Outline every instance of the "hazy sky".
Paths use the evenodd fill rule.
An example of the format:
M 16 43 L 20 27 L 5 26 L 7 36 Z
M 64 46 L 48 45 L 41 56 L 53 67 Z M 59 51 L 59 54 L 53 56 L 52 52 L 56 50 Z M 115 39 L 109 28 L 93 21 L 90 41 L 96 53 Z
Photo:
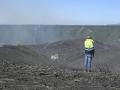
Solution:
M 120 24 L 120 0 L 0 0 L 0 24 Z

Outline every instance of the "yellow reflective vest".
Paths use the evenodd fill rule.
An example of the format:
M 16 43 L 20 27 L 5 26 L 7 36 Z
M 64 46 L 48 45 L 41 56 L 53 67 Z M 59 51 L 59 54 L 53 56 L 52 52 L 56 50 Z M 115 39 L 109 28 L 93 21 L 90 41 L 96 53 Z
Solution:
M 84 47 L 90 49 L 88 48 L 93 48 L 94 46 L 94 40 L 92 39 L 86 39 L 84 43 Z

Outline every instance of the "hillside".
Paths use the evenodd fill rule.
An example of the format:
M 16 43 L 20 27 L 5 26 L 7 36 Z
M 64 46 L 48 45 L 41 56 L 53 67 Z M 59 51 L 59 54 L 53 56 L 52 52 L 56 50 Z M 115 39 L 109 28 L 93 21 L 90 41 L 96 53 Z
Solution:
M 56 66 L 65 67 L 73 69 L 75 68 L 76 69 L 83 69 L 84 57 L 84 52 L 83 43 L 84 39 L 78 39 L 74 40 L 69 40 L 61 41 L 50 44 L 40 45 L 34 45 L 29 47 L 31 48 L 37 52 L 39 53 L 40 52 L 50 58 L 50 56 L 55 55 L 53 54 L 57 54 L 59 55 L 59 59 L 54 61 L 54 62 Z M 120 62 L 118 58 L 119 58 L 120 54 L 119 51 L 120 53 L 120 48 L 117 47 L 112 45 L 112 46 L 108 44 L 103 43 L 98 41 L 96 41 L 95 47 L 96 49 L 95 56 L 93 60 L 93 70 L 98 71 L 102 71 L 100 70 L 107 71 L 118 72 L 116 73 L 120 72 L 119 68 L 119 64 Z
M 84 38 L 88 34 L 90 34 L 94 36 L 96 40 L 106 43 L 114 45 L 119 46 L 118 43 L 120 43 L 120 25 L 100 25 L 102 26 L 93 25 L 89 26 L 91 25 L 0 25 L 0 45 L 16 45 L 20 44 L 25 45 L 33 45 L 47 43 L 52 43 L 58 41 L 68 40 Z
M 120 34 L 119 30 L 120 26 L 38 26 L 40 25 L 32 26 L 21 26 L 11 26 L 7 25 L 9 26 L 0 26 L 0 46 L 1 44 L 0 51 L 0 90 L 120 90 L 120 71 L 119 66 L 120 60 L 119 61 L 120 52 L 119 54 L 120 50 L 119 42 Z M 95 50 L 96 48 L 95 56 L 93 59 L 92 71 L 91 73 L 87 73 L 83 72 L 84 54 L 83 42 L 87 34 L 90 34 L 94 36 L 95 40 Z M 58 55 L 58 59 L 52 60 L 51 56 L 56 54 Z M 28 44 L 29 45 L 24 45 L 24 44 Z
M 27 63 L 28 64 L 37 64 L 37 63 L 41 64 L 45 63 L 49 61 L 48 57 L 47 57 L 39 52 L 39 54 L 33 50 L 27 47 L 28 46 L 17 45 L 19 46 L 6 45 L 2 47 L 0 47 L 0 59 L 2 59 L 13 62 L 14 63 L 18 63 L 19 65 L 19 63 L 23 64 Z
M 83 65 L 84 57 L 83 52 L 84 54 L 83 43 L 84 39 L 76 39 L 74 40 L 66 40 L 53 43 L 49 44 L 35 45 L 16 45 L 18 46 L 5 45 L 2 47 L 0 47 L 0 89 L 3 90 L 119 90 L 120 88 L 120 84 L 119 86 L 120 80 L 120 74 L 119 65 L 120 61 L 118 59 L 120 55 L 120 50 L 118 47 L 100 42 L 96 40 L 96 47 L 95 45 L 96 51 L 95 57 L 93 60 L 93 69 L 91 73 L 87 73 L 83 72 Z M 59 59 L 55 60 L 51 60 L 49 56 L 56 54 L 56 52 L 59 56 Z
M 35 45 L 29 45 L 25 46 L 21 45 L 13 46 L 9 45 L 5 45 L 2 47 L 0 47 L 0 58 L 3 59 L 8 60 L 6 61 L 11 61 L 15 63 L 23 63 L 46 65 L 53 65 L 57 67 L 67 68 L 74 69 L 78 69 L 83 70 L 84 56 L 84 52 L 83 43 L 84 39 L 77 39 L 73 40 L 70 40 L 60 41 L 53 43 L 49 44 Z M 119 67 L 119 63 L 120 63 L 119 59 L 118 59 L 120 55 L 120 48 L 113 45 L 106 44 L 99 41 L 96 41 L 95 47 L 96 49 L 95 56 L 93 59 L 93 70 L 96 71 L 107 71 L 111 72 L 120 73 Z M 51 56 L 57 54 L 58 54 L 59 58 L 55 60 L 51 60 Z

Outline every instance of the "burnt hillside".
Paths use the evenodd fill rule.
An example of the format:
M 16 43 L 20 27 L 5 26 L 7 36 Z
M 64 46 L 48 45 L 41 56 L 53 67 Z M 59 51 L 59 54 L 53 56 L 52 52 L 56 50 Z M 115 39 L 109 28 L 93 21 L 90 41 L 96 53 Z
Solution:
M 64 67 L 71 68 L 83 69 L 84 53 L 83 43 L 84 39 L 77 39 L 75 40 L 69 40 L 61 41 L 50 44 L 30 46 L 30 48 L 31 48 L 37 52 L 39 53 L 40 52 L 50 58 L 50 56 L 55 54 L 59 54 L 59 59 L 55 61 L 54 62 L 56 66 L 60 66 Z M 93 60 L 93 65 L 95 70 L 98 70 L 102 68 L 104 69 L 108 69 L 109 67 L 110 71 L 119 72 L 120 70 L 119 71 L 119 66 L 120 60 L 118 59 L 120 55 L 120 48 L 119 48 L 115 46 L 103 43 L 99 41 L 96 41 L 95 46 L 96 50 L 94 59 Z
M 84 39 L 76 39 L 74 40 L 69 40 L 61 41 L 49 44 L 35 45 L 26 45 L 28 46 L 19 45 L 15 46 L 7 45 L 0 47 L 0 89 L 3 90 L 81 90 L 79 89 L 88 90 L 119 90 L 120 88 L 119 82 L 120 76 L 119 64 L 120 62 L 119 58 L 120 54 L 120 50 L 118 47 L 97 41 L 96 42 L 95 46 L 96 50 L 95 57 L 93 60 L 93 69 L 91 73 L 84 73 L 83 70 L 84 52 L 83 43 Z M 51 61 L 50 56 L 55 54 L 58 53 L 59 57 L 57 60 L 52 60 Z

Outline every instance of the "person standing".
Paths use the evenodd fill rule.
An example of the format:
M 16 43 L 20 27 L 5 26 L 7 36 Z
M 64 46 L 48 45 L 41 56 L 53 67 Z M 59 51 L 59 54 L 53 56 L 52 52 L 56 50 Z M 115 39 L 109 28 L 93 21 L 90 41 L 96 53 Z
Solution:
M 84 42 L 85 54 L 85 63 L 84 61 L 85 70 L 83 71 L 87 72 L 91 72 L 91 68 L 92 60 L 93 59 L 95 50 L 94 45 L 94 41 L 92 37 L 93 36 L 87 36 L 87 37 Z

